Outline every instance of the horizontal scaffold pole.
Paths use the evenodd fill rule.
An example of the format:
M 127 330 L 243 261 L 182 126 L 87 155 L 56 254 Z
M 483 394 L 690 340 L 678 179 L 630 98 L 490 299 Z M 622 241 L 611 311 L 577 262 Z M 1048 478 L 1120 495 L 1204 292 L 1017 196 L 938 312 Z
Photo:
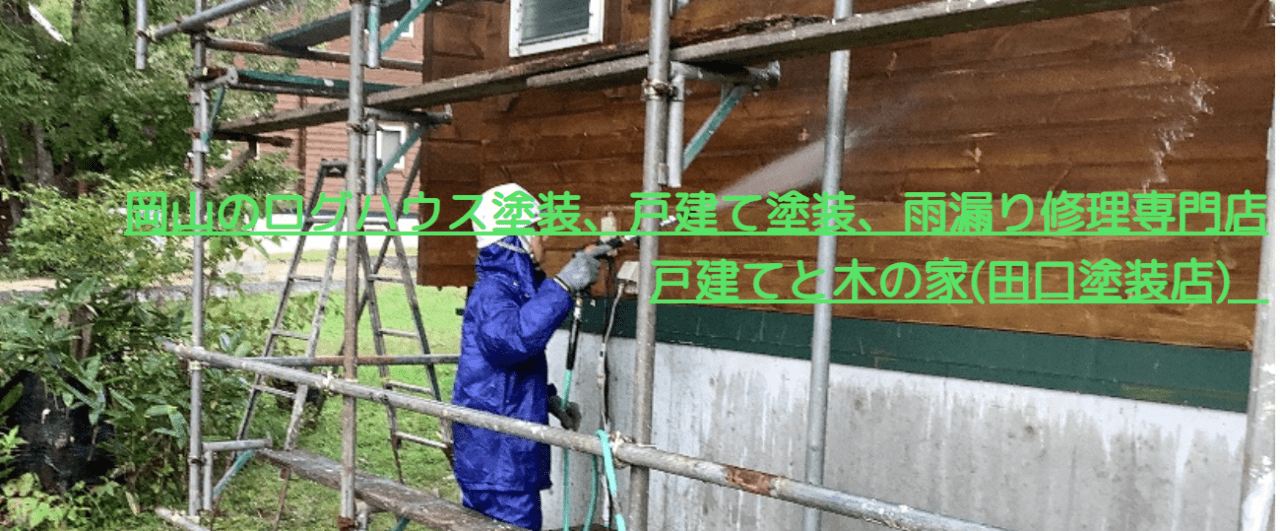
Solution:
M 620 461 L 751 493 L 804 505 L 902 530 L 915 531 L 999 531 L 997 528 L 870 498 L 853 495 L 763 472 L 714 462 L 621 441 L 612 443 L 612 455 Z M 321 375 L 164 341 L 163 349 L 185 358 L 207 363 L 212 366 L 246 371 L 351 397 L 368 400 L 441 418 L 598 456 L 603 455 L 599 440 L 593 436 L 385 390 L 361 385 L 328 375 Z
M 151 32 L 150 38 L 155 41 L 161 40 L 171 35 L 181 32 L 191 32 L 199 30 L 207 23 L 239 13 L 267 3 L 272 0 L 230 0 L 170 24 L 161 27 Z
M 221 441 L 203 442 L 204 451 L 211 452 L 240 451 L 270 447 L 273 442 L 270 437 L 259 439 L 235 440 Z
M 350 84 L 347 80 L 341 79 L 323 78 L 308 76 L 232 68 L 229 72 L 228 78 L 232 81 L 230 85 L 234 88 L 240 85 L 254 85 L 272 88 L 288 89 L 293 88 L 313 90 L 319 92 L 331 93 L 333 97 L 345 97 Z M 388 84 L 365 82 L 363 85 L 366 92 L 382 92 L 404 87 Z
M 180 528 L 186 531 L 210 531 L 208 528 L 204 527 L 169 509 L 164 507 L 156 507 L 155 512 L 159 517 Z
M 715 62 L 742 65 L 757 65 L 770 61 L 825 54 L 834 51 L 938 36 L 975 30 L 1169 2 L 1169 0 L 940 0 L 923 4 L 856 15 L 836 22 L 813 24 L 722 39 L 675 48 L 671 52 L 672 60 L 694 64 Z M 582 65 L 585 61 L 572 64 L 562 58 L 554 57 L 432 81 L 420 85 L 369 95 L 368 105 L 387 109 L 409 109 L 472 100 L 536 88 L 564 87 L 589 81 L 603 85 L 637 83 L 644 75 L 647 65 L 645 55 L 634 55 Z M 346 117 L 345 103 L 336 102 L 330 105 L 312 106 L 269 115 L 231 121 L 221 126 L 224 130 L 248 133 L 276 131 L 340 121 Z M 595 61 L 589 50 L 578 55 Z
M 211 37 L 207 40 L 209 48 L 224 51 L 235 52 L 245 54 L 253 54 L 342 63 L 348 63 L 350 59 L 348 54 L 307 48 L 302 49 L 282 48 L 259 42 L 225 38 Z M 384 57 L 381 60 L 381 68 L 417 72 L 421 72 L 424 66 L 421 62 Z
M 357 356 L 357 365 L 411 365 L 434 364 L 457 364 L 460 356 L 456 354 L 437 354 L 435 355 L 376 356 Z M 340 356 L 317 356 L 315 357 L 287 357 L 247 358 L 256 361 L 287 367 L 338 366 L 342 365 L 344 358 Z

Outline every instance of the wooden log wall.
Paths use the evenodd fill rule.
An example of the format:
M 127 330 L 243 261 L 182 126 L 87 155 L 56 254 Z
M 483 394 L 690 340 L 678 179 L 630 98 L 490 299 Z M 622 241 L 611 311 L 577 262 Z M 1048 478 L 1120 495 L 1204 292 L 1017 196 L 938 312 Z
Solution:
M 1267 3 L 1254 0 L 1182 0 L 1173 3 L 857 49 L 852 52 L 848 123 L 865 131 L 847 152 L 841 190 L 857 196 L 856 215 L 878 231 L 902 230 L 906 194 L 921 192 L 990 192 L 995 196 L 997 231 L 1010 224 L 999 216 L 1000 194 L 1028 194 L 1038 211 L 1047 192 L 1218 192 L 1225 196 L 1264 189 L 1274 72 L 1273 29 L 1266 24 Z M 533 91 L 454 107 L 459 122 L 430 140 L 427 195 L 474 194 L 502 182 L 517 181 L 534 192 L 567 191 L 580 195 L 585 218 L 616 210 L 629 228 L 634 193 L 640 190 L 644 111 L 637 86 L 601 90 Z M 1250 304 L 1179 305 L 837 305 L 836 316 L 868 318 L 1232 348 L 1249 348 L 1254 311 Z M 884 267 L 898 261 L 923 266 L 929 260 L 1065 260 L 1223 261 L 1231 274 L 1230 298 L 1255 298 L 1260 238 L 1233 236 L 1157 237 L 841 237 L 838 262 Z M 685 191 L 717 191 L 765 165 L 823 137 L 826 100 L 827 55 L 783 62 L 781 85 L 746 98 L 685 174 Z M 427 59 L 433 77 L 506 64 L 507 5 L 458 6 L 436 15 L 435 37 Z M 797 275 L 796 259 L 815 267 L 816 237 L 666 237 L 661 245 L 663 259 L 785 263 L 788 268 L 765 278 L 763 288 L 787 296 Z M 678 13 L 673 26 L 676 34 L 780 13 L 805 17 L 828 14 L 828 1 L 786 0 L 734 3 L 699 0 Z M 422 279 L 433 285 L 469 285 L 475 251 L 452 237 L 423 239 Z M 648 5 L 641 0 L 622 1 L 605 45 L 646 38 Z M 713 109 L 720 93 L 717 85 L 691 84 L 685 128 L 689 135 Z M 554 272 L 586 238 L 565 237 L 553 244 L 546 269 Z M 908 1 L 858 2 L 863 11 L 899 7 Z M 744 208 L 746 218 L 767 226 L 767 209 Z M 810 305 L 753 306 L 785 312 L 810 312 Z M 692 299 L 697 293 L 664 288 L 663 297 Z M 753 297 L 750 274 L 739 278 L 743 297 Z M 456 220 L 464 211 L 442 214 L 441 219 Z M 731 226 L 726 213 L 719 215 L 722 229 Z M 1044 226 L 1038 214 L 1030 226 Z M 1066 282 L 1049 274 L 1045 282 Z

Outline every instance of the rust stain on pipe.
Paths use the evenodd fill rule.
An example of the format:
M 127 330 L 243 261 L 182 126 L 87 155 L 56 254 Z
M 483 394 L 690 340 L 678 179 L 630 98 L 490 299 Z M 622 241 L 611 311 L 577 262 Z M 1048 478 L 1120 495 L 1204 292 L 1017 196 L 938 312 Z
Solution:
M 725 465 L 726 471 L 726 480 L 731 483 L 740 487 L 746 491 L 764 496 L 771 496 L 770 489 L 771 480 L 777 476 L 753 470 L 741 468 L 729 465 Z

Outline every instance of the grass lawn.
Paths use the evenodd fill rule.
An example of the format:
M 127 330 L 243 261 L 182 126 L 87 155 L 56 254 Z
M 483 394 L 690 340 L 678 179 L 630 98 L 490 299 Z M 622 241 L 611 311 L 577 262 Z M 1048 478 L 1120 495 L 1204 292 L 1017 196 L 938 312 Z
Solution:
M 270 530 L 283 483 L 277 468 L 256 459 L 234 478 L 222 497 L 214 529 Z M 333 530 L 337 524 L 338 492 L 297 477 L 290 482 L 285 509 L 279 530 Z M 464 303 L 465 291 L 459 288 L 438 289 L 419 286 L 416 291 L 433 353 L 457 353 L 462 318 L 454 311 Z M 357 468 L 396 480 L 396 470 L 390 445 L 386 407 L 362 400 L 358 404 L 358 437 Z M 459 493 L 442 452 L 405 441 L 400 452 L 405 484 L 427 492 L 438 492 L 443 498 L 458 501 Z M 312 427 L 302 430 L 298 448 L 340 461 L 342 397 L 329 396 Z M 383 327 L 400 330 L 414 330 L 403 287 L 388 285 L 378 290 Z M 332 309 L 343 307 L 343 292 L 339 290 L 330 294 L 329 312 L 322 327 L 319 355 L 336 355 L 342 343 L 342 314 Z M 401 430 L 436 439 L 437 420 L 421 414 L 397 410 Z M 239 303 L 243 309 L 268 317 L 273 316 L 279 293 L 244 296 Z M 251 437 L 272 433 L 277 447 L 283 442 L 281 414 L 256 415 Z M 389 378 L 428 387 L 423 366 L 389 367 Z M 367 313 L 362 317 L 359 354 L 374 355 Z M 413 354 L 415 341 L 387 337 L 389 354 Z M 382 378 L 377 367 L 362 367 L 358 376 L 362 384 L 378 387 Z M 454 379 L 454 365 L 437 367 L 440 384 L 448 398 Z M 127 525 L 128 530 L 175 529 L 153 516 L 139 525 Z M 394 515 L 376 514 L 370 529 L 391 529 L 397 524 Z M 277 408 L 275 397 L 265 396 L 259 402 L 258 411 Z M 300 340 L 280 339 L 292 343 L 294 352 L 300 354 L 305 345 Z M 220 458 L 214 474 L 221 474 L 224 459 Z M 310 313 L 301 310 L 309 323 Z M 409 528 L 425 529 L 416 523 Z

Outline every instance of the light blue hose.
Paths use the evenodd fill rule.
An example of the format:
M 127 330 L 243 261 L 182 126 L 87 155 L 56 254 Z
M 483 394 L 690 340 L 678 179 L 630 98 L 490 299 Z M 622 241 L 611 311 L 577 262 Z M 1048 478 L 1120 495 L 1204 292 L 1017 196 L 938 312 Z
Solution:
M 570 531 L 570 488 L 569 484 L 570 474 L 569 456 L 570 452 L 568 448 L 562 448 L 562 467 L 563 471 L 562 480 L 562 511 L 563 531 Z M 564 382 L 564 393 L 561 402 L 561 408 L 564 409 L 568 407 L 568 396 L 569 398 L 572 382 L 572 368 L 567 368 L 565 373 Z
M 597 430 L 596 434 L 600 441 L 605 465 L 605 471 L 609 489 L 613 497 L 617 499 L 617 482 L 613 464 L 613 459 L 608 437 L 608 433 L 603 430 Z M 617 513 L 615 516 L 618 531 L 626 531 L 625 519 L 621 513 Z
M 592 455 L 592 468 L 591 485 L 592 483 L 591 497 L 584 523 L 584 530 L 589 530 L 592 522 L 594 518 L 594 514 L 598 499 L 599 482 L 596 480 L 600 474 L 599 465 L 599 457 Z
M 566 447 L 562 451 L 563 482 L 562 507 L 563 531 L 569 531 L 571 515 L 570 506 L 571 493 L 570 484 L 569 456 L 570 452 Z M 594 517 L 595 506 L 598 502 L 599 484 L 595 480 L 599 473 L 598 457 L 592 455 L 592 463 L 593 467 L 591 496 L 583 528 L 588 530 Z M 565 396 L 569 396 L 572 383 L 572 371 L 567 369 L 564 382 Z M 562 400 L 562 407 L 567 407 L 568 402 L 567 398 Z

